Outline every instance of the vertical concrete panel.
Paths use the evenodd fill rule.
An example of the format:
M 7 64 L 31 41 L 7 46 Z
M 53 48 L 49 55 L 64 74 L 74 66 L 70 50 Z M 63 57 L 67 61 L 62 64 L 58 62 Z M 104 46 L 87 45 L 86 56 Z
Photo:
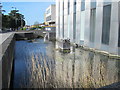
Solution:
M 85 11 L 81 11 L 81 20 L 80 24 L 81 22 L 80 27 L 80 44 L 82 44 L 83 46 L 84 42 L 84 38 L 85 28 Z
M 62 40 L 64 32 L 63 31 L 63 0 L 60 0 L 60 37 Z
M 68 26 L 67 28 L 68 24 L 68 0 L 64 0 L 64 38 L 67 39 L 68 37 Z
M 59 20 L 60 22 L 59 17 L 60 15 L 59 10 L 60 6 L 59 8 L 59 0 L 56 0 L 56 37 L 58 40 L 59 36 L 59 32 L 60 34 L 59 29 L 59 22 L 60 24 Z
M 118 35 L 118 55 L 120 55 L 120 0 L 118 3 L 118 15 L 119 23 L 118 21 L 119 25 L 119 29 L 117 30 L 119 30 Z
M 84 44 L 85 46 L 89 46 L 89 42 L 90 28 L 90 0 L 86 0 L 85 3 L 85 31 Z
M 96 10 L 96 22 L 95 35 L 95 48 L 100 49 L 101 45 L 102 29 L 103 15 L 103 2 L 101 1 L 100 3 L 99 0 L 97 0 L 97 4 L 95 5 L 97 5 Z
M 73 39 L 73 1 L 75 0 L 70 0 L 70 33 L 68 34 L 70 34 L 69 38 L 70 36 L 70 41 L 73 42 L 74 42 Z
M 64 39 L 67 39 L 68 32 L 67 29 L 67 15 L 65 15 L 64 18 Z
M 116 2 L 112 2 L 111 15 L 111 19 L 110 32 L 110 36 L 109 47 L 110 45 L 109 51 L 113 53 L 116 53 L 117 54 L 118 40 L 118 33 L 119 25 L 119 21 L 118 16 L 119 18 L 118 13 L 118 3 Z
M 68 2 L 69 4 L 66 5 L 68 5 L 67 8 L 68 11 L 67 14 L 68 12 L 67 17 L 67 30 L 68 34 L 67 32 L 67 38 L 70 39 L 70 6 L 70 0 L 67 0 L 67 4 Z M 68 7 L 69 5 L 69 9 Z
M 79 44 L 80 44 L 80 23 L 81 19 L 80 21 L 81 12 L 80 14 L 81 6 L 81 2 L 78 0 L 77 0 L 76 11 L 76 43 Z

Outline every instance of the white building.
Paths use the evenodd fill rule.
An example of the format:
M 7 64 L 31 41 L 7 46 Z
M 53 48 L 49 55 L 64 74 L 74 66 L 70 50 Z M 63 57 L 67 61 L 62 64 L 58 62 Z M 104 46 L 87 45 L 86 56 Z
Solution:
M 92 48 L 94 48 L 110 52 L 110 53 L 119 54 L 120 54 L 120 48 L 119 50 L 120 44 L 120 2 L 119 2 L 120 0 L 56 0 L 56 37 L 58 40 L 63 39 L 70 39 L 71 43 L 75 43 L 79 45 L 83 45 Z M 110 2 L 105 2 L 108 1 Z
M 45 18 L 45 22 L 49 24 L 47 25 L 55 25 L 56 17 L 56 5 L 53 4 L 51 5 L 46 9 Z
M 2 14 L 0 12 L 0 33 L 2 30 Z

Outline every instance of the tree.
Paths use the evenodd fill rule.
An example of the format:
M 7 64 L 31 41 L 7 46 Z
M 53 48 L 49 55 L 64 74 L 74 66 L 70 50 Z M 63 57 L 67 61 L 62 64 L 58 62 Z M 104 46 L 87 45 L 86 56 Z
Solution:
M 24 18 L 25 20 L 24 16 L 25 15 L 23 15 L 19 13 L 18 14 L 19 10 L 12 10 L 9 14 L 9 16 L 13 18 L 15 21 L 15 25 L 14 23 L 15 27 L 15 28 L 19 29 L 17 28 L 19 27 L 23 26 L 21 27 L 25 26 L 25 23 Z
M 3 29 L 6 28 L 11 28 L 13 30 L 17 29 L 17 31 L 19 27 L 21 27 L 25 26 L 25 22 L 24 18 L 25 20 L 24 15 L 20 14 L 19 11 L 20 10 L 13 10 L 7 15 L 2 14 L 2 23 Z

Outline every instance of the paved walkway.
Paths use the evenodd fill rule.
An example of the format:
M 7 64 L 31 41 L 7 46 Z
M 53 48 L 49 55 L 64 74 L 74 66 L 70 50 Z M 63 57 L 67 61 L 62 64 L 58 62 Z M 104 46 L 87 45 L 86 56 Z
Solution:
M 0 45 L 11 35 L 15 33 L 29 33 L 31 32 L 27 32 L 21 31 L 23 32 L 12 32 L 4 33 L 0 33 Z
M 8 32 L 10 33 L 0 33 L 0 45 L 11 35 L 14 33 L 12 32 Z

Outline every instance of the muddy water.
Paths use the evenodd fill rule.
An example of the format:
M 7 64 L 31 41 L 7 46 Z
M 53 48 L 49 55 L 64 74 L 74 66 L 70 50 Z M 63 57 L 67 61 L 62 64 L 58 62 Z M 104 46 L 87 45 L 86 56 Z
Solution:
M 111 59 L 108 57 L 101 54 L 99 54 L 72 47 L 71 48 L 71 52 L 69 53 L 65 53 L 59 52 L 58 47 L 57 41 L 56 43 L 48 42 L 44 43 L 43 39 L 37 39 L 33 42 L 23 41 L 18 41 L 16 42 L 15 61 L 15 66 L 14 71 L 15 69 L 14 78 L 14 88 L 97 88 L 112 84 L 112 83 L 119 82 L 120 80 L 120 60 L 116 59 Z

